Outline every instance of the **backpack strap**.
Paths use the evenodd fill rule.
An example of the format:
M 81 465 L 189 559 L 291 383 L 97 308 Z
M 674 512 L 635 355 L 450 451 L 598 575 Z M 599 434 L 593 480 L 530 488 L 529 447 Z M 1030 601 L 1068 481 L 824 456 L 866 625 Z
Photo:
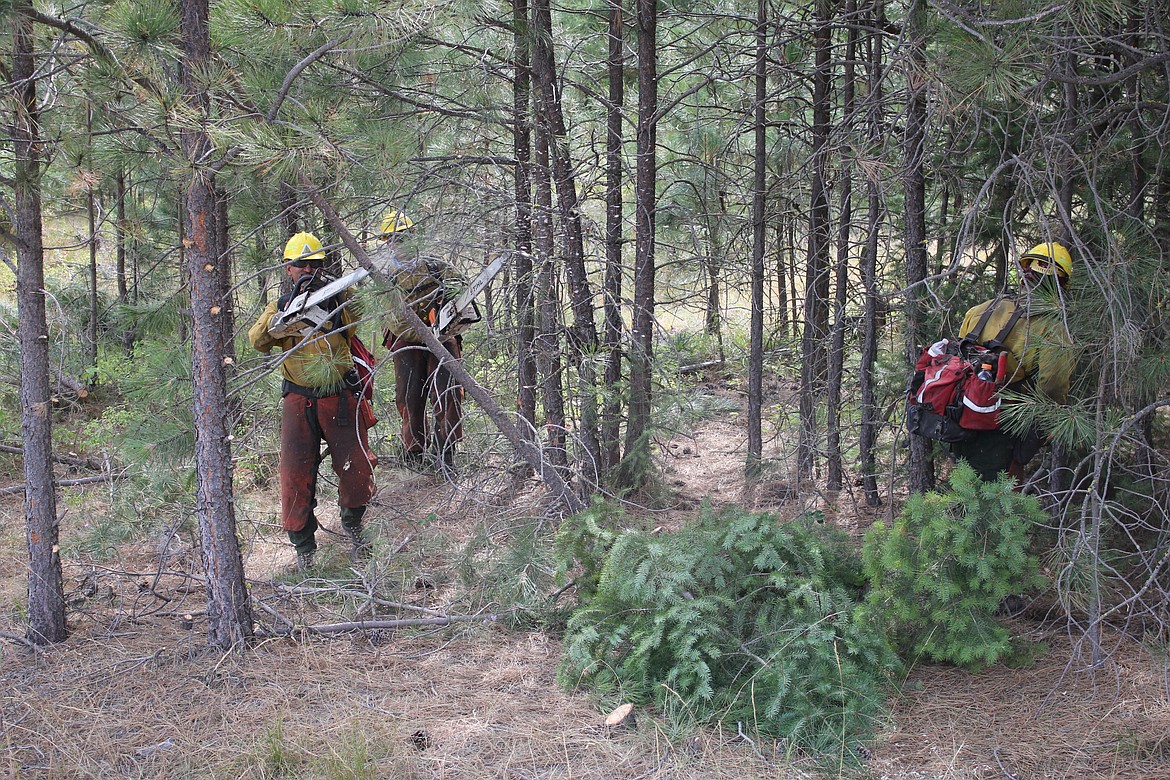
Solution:
M 1023 310 L 1017 302 L 1013 301 L 1014 310 L 1008 320 L 995 338 L 986 343 L 993 347 L 1003 347 L 1003 341 L 1010 333 L 1021 317 Z
M 1004 300 L 1004 296 L 997 296 L 987 307 L 982 314 L 971 334 L 983 344 L 990 348 L 1002 348 L 1004 339 L 1008 336 L 1022 315 L 1022 308 L 1013 300 L 1014 309 L 1008 320 L 993 339 L 985 339 L 983 331 L 995 311 Z
M 968 336 L 969 339 L 973 334 L 976 341 L 982 341 L 983 337 L 983 331 L 995 311 L 1003 300 L 1003 296 L 997 296 L 994 300 L 990 302 L 981 315 L 975 327 Z M 1000 335 L 1007 335 L 1001 333 Z

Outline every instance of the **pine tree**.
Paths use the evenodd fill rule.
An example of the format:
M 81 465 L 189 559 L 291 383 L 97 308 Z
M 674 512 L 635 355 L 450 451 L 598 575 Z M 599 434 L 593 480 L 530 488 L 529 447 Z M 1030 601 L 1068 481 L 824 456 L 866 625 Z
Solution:
M 891 526 L 878 522 L 867 532 L 864 550 L 865 574 L 871 585 L 865 600 L 871 619 L 887 626 L 903 657 L 914 663 L 919 660 L 947 662 L 972 668 L 995 663 L 1012 652 L 1011 634 L 993 617 L 1005 597 L 1044 585 L 1036 559 L 1029 549 L 1031 534 L 1047 520 L 1035 498 L 1014 491 L 1012 480 L 1005 476 L 997 482 L 982 482 L 970 466 L 961 462 L 950 475 L 950 491 L 913 494 Z

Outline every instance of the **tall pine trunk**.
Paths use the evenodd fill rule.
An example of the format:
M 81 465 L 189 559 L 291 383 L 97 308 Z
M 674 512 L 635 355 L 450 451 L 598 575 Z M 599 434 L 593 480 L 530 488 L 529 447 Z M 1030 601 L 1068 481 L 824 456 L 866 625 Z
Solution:
M 515 227 L 514 245 L 516 250 L 515 281 L 515 300 L 517 327 L 517 403 L 519 416 L 524 423 L 521 428 L 527 436 L 536 441 L 536 406 L 538 375 L 535 350 L 536 324 L 533 285 L 532 196 L 531 173 L 531 105 L 530 38 L 527 0 L 512 0 L 512 21 L 514 48 L 513 109 L 513 143 L 516 162 L 514 173 Z
M 925 174 L 923 164 L 927 116 L 926 93 L 927 82 L 925 48 L 926 7 L 924 0 L 912 0 L 907 19 L 906 83 L 909 92 L 904 140 L 904 221 L 904 235 L 906 287 L 906 325 L 905 354 L 910 366 L 916 362 L 923 337 L 923 320 L 922 303 L 928 260 L 926 242 Z M 920 493 L 932 489 L 935 483 L 934 468 L 930 439 L 910 435 L 908 484 L 911 492 Z
M 540 124 L 545 127 L 565 251 L 565 272 L 573 318 L 569 344 L 578 376 L 578 399 L 580 411 L 576 434 L 580 450 L 579 465 L 582 493 L 591 493 L 599 479 L 600 454 L 597 399 L 597 379 L 594 363 L 598 342 L 593 306 L 593 295 L 586 273 L 581 215 L 556 71 L 552 40 L 551 10 L 549 0 L 532 0 L 533 47 L 532 74 L 537 88 Z
M 118 303 L 124 305 L 129 304 L 129 292 L 131 285 L 128 275 L 127 261 L 129 236 L 126 205 L 127 191 L 125 169 L 119 168 L 115 181 L 116 216 L 115 221 L 116 280 Z M 134 336 L 134 329 L 127 328 L 121 335 L 122 347 L 128 357 L 132 351 Z M 132 281 L 136 289 L 137 279 Z
M 99 348 L 98 341 L 99 300 L 97 263 L 97 204 L 93 179 L 97 173 L 92 168 L 94 164 L 92 145 L 92 107 L 86 106 L 86 125 L 89 156 L 86 162 L 91 167 L 90 178 L 86 191 L 86 203 L 88 238 L 87 243 L 88 262 L 87 267 L 87 291 L 88 305 L 86 335 L 85 339 L 86 353 L 87 384 L 92 384 L 96 375 Z
M 640 486 L 646 478 L 650 464 L 650 447 L 655 293 L 655 270 L 656 149 L 658 98 L 657 53 L 657 0 L 635 0 L 639 90 L 636 144 L 635 219 L 635 260 L 629 379 L 630 395 L 625 449 L 619 482 L 628 487 Z
M 20 391 L 25 487 L 25 512 L 29 565 L 28 588 L 28 639 L 37 644 L 62 641 L 66 636 L 65 607 L 61 564 L 58 549 L 58 524 L 52 457 L 49 340 L 46 313 L 41 194 L 43 140 L 41 134 L 34 53 L 33 23 L 24 13 L 32 9 L 31 3 L 18 2 L 11 12 L 13 51 L 11 78 L 13 117 L 13 226 L 17 242 L 18 337 L 21 351 Z
M 601 452 L 603 473 L 607 474 L 617 466 L 621 456 L 620 435 L 622 400 L 617 390 L 622 378 L 622 349 L 623 325 L 621 307 L 623 268 L 623 193 L 622 116 L 624 101 L 624 16 L 622 0 L 609 0 L 607 73 L 608 79 L 605 200 L 606 204 L 605 249 L 606 254 L 603 340 L 605 393 L 601 417 Z
M 228 289 L 221 266 L 225 260 L 218 220 L 220 212 L 214 175 L 204 164 L 213 146 L 204 126 L 184 129 L 181 142 L 192 173 L 186 192 L 187 231 L 183 239 L 186 250 L 192 317 L 192 381 L 196 452 L 197 508 L 207 584 L 210 642 L 224 649 L 242 646 L 252 639 L 251 607 L 245 582 L 234 511 L 226 357 L 223 349 L 231 331 L 225 332 Z M 210 108 L 203 81 L 210 62 L 208 0 L 181 0 L 183 58 L 181 72 L 183 94 L 196 122 L 207 120 Z
M 874 176 L 867 176 L 867 236 L 861 262 L 861 279 L 864 292 L 863 328 L 859 372 L 861 422 L 858 447 L 863 489 L 867 505 L 878 506 L 881 502 L 876 476 L 876 442 L 881 419 L 877 406 L 874 374 L 877 352 L 877 258 L 879 247 L 879 232 L 882 221 L 881 184 Z M 875 149 L 880 148 L 883 129 L 883 52 L 882 35 L 871 31 L 867 36 L 868 87 L 866 121 L 869 144 Z M 885 24 L 883 0 L 874 0 L 869 29 L 875 31 L 883 29 Z
M 849 265 L 852 229 L 852 202 L 853 140 L 855 97 L 855 65 L 858 26 L 854 23 L 856 12 L 856 0 L 846 0 L 847 40 L 843 68 L 842 91 L 842 125 L 845 141 L 841 157 L 840 200 L 835 281 L 834 310 L 829 358 L 826 407 L 827 462 L 826 483 L 829 490 L 839 490 L 843 487 L 844 475 L 841 435 L 846 323 L 846 306 L 849 295 Z
M 749 478 L 758 477 L 762 464 L 762 405 L 764 286 L 766 167 L 766 118 L 765 105 L 767 94 L 767 0 L 758 0 L 755 42 L 755 102 L 753 114 L 753 128 L 754 134 L 751 289 L 750 348 L 748 384 L 748 445 L 745 471 Z
M 538 268 L 539 320 L 536 343 L 536 356 L 541 378 L 541 394 L 543 403 L 547 458 L 553 466 L 562 469 L 567 465 L 566 434 L 560 339 L 560 297 L 554 255 L 552 188 L 547 134 L 543 124 L 538 122 L 536 128 L 534 176 L 536 264 Z
M 813 119 L 812 154 L 813 174 L 810 195 L 809 224 L 802 347 L 801 383 L 799 399 L 800 428 L 797 455 L 798 472 L 803 477 L 812 475 L 818 439 L 817 401 L 827 370 L 825 343 L 828 335 L 828 298 L 830 277 L 828 260 L 830 219 L 827 179 L 828 138 L 830 130 L 831 88 L 830 60 L 832 37 L 830 0 L 816 0 L 816 25 L 814 34 L 815 64 L 813 79 Z

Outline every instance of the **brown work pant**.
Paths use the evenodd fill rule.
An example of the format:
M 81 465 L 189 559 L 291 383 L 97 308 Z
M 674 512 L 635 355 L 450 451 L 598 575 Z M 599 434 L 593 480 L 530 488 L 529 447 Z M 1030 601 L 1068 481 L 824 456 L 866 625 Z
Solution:
M 462 402 L 464 390 L 454 379 L 447 369 L 439 367 L 438 359 L 424 346 L 396 339 L 389 345 L 395 368 L 396 385 L 395 400 L 402 422 L 401 434 L 405 451 L 411 453 L 424 453 L 431 431 L 426 415 L 426 405 L 429 397 L 432 405 L 436 449 L 441 453 L 447 447 L 462 439 Z M 443 342 L 445 346 L 455 358 L 462 358 L 461 336 Z
M 280 479 L 282 510 L 282 527 L 289 532 L 303 531 L 310 523 L 316 503 L 315 493 L 319 466 L 322 459 L 320 443 L 323 439 L 328 445 L 333 469 L 338 478 L 339 503 L 342 508 L 355 508 L 367 505 L 375 491 L 373 472 L 378 460 L 369 446 L 366 427 L 358 412 L 358 399 L 351 393 L 315 399 L 289 392 L 283 399 L 281 438 Z

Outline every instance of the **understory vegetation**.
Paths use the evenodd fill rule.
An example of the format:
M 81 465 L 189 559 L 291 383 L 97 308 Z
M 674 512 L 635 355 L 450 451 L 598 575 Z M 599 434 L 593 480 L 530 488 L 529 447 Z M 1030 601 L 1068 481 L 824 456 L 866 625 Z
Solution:
M 1013 491 L 1009 480 L 983 484 L 964 463 L 954 470 L 950 490 L 913 497 L 889 529 L 879 522 L 866 534 L 864 561 L 856 544 L 814 512 L 783 523 L 774 515 L 704 509 L 693 522 L 674 532 L 634 530 L 614 508 L 601 503 L 564 523 L 556 539 L 561 572 L 573 575 L 581 603 L 567 620 L 564 657 L 559 674 L 562 685 L 590 688 L 610 707 L 623 702 L 653 703 L 669 722 L 694 724 L 718 722 L 783 739 L 792 746 L 831 759 L 846 755 L 856 762 L 862 746 L 888 714 L 886 704 L 908 667 L 927 660 L 973 667 L 998 662 L 1011 648 L 1010 635 L 993 617 L 1003 597 L 1042 586 L 1035 559 L 1028 551 L 1031 531 L 1044 519 L 1035 499 Z
M 609 705 L 639 702 L 672 744 L 694 726 L 775 740 L 792 756 L 818 754 L 838 767 L 859 764 L 920 670 L 973 676 L 1042 658 L 1045 646 L 998 613 L 1020 599 L 1067 640 L 1069 669 L 1103 670 L 1118 652 L 1117 634 L 1153 657 L 1158 679 L 1142 681 L 1170 698 L 1170 44 L 1165 3 L 1143 0 L 1077 2 L 542 0 L 434 4 L 428 0 L 107 0 L 78 4 L 1 1 L 0 294 L 0 495 L 11 501 L 10 597 L 0 639 L 40 647 L 84 639 L 116 645 L 121 626 L 161 616 L 181 621 L 182 653 L 201 642 L 221 652 L 351 632 L 375 652 L 423 623 L 437 631 L 486 622 L 515 641 L 527 631 L 555 646 L 560 685 Z M 375 538 L 344 547 L 332 459 L 311 444 L 297 455 L 323 461 L 316 486 L 322 548 L 306 573 L 292 564 L 280 486 L 282 374 L 295 350 L 258 352 L 247 332 L 295 285 L 285 242 L 305 232 L 320 241 L 320 281 L 349 279 L 355 332 L 378 356 L 369 448 L 380 461 L 364 527 Z M 906 379 L 924 344 L 955 337 L 971 306 L 1010 296 L 1045 335 L 1025 345 L 1037 371 L 1003 390 L 1002 427 L 1045 441 L 1016 484 L 979 481 L 939 444 L 906 433 Z M 405 457 L 388 327 L 404 317 L 465 390 L 461 435 L 430 429 L 423 459 Z M 444 279 L 435 295 L 475 298 L 447 327 L 414 319 L 398 259 Z M 334 773 L 310 739 L 290 753 L 275 722 L 267 774 Z M 1021 284 L 1029 246 L 1068 258 L 1058 281 Z M 1049 366 L 1072 367 L 1066 400 L 1044 390 Z M 354 730 L 355 775 L 374 771 Z M 1137 725 L 1143 757 L 1164 746 Z M 329 347 L 329 369 L 349 369 L 344 350 Z M 41 760 L 30 748 L 13 766 L 17 776 Z M 461 339 L 460 359 L 432 342 Z M 388 245 L 399 215 L 412 225 Z M 0 724 L 24 717 L 0 704 Z

